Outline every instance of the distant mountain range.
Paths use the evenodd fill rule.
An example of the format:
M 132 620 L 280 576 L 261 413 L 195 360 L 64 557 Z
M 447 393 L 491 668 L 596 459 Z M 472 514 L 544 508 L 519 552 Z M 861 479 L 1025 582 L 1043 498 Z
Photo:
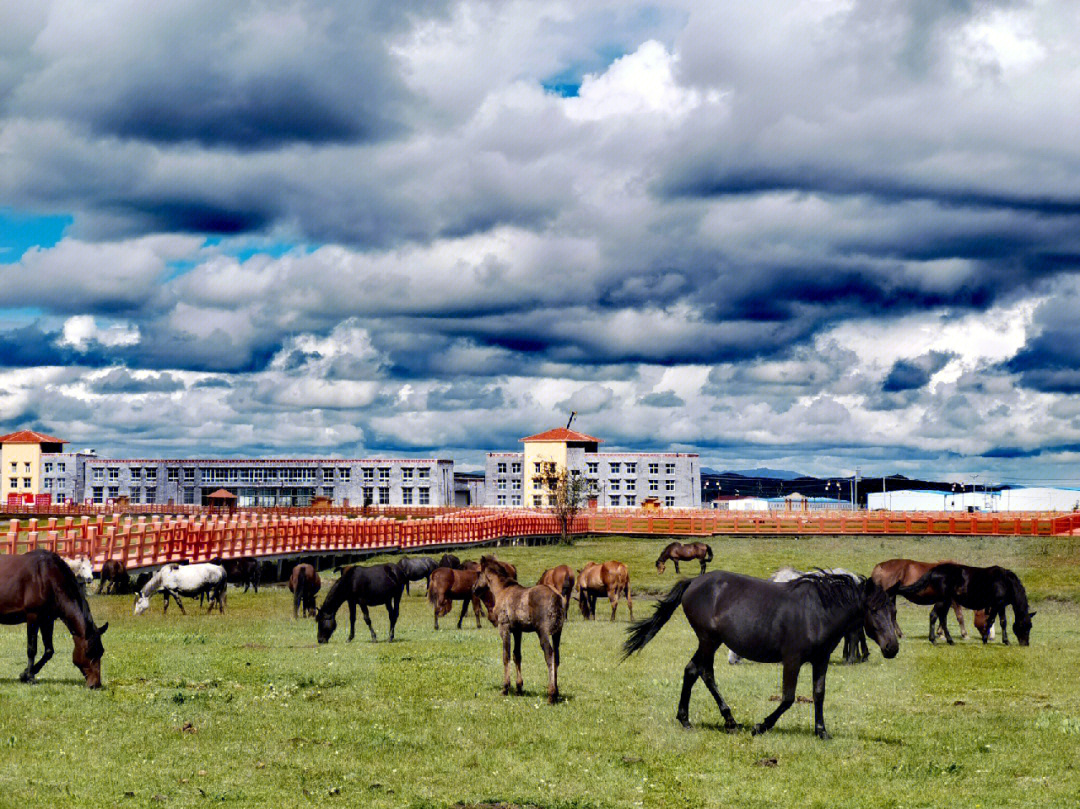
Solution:
M 749 478 L 765 478 L 777 480 L 791 480 L 805 477 L 801 473 L 785 470 L 781 470 L 764 467 L 745 470 L 728 470 L 723 472 L 706 467 L 702 467 L 702 474 L 711 475 L 736 475 Z

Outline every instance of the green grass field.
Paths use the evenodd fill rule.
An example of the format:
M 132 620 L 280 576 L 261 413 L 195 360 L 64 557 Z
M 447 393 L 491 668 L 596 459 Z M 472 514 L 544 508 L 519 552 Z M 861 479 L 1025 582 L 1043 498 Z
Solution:
M 695 730 L 684 731 L 673 718 L 683 669 L 696 644 L 681 611 L 639 657 L 617 663 L 628 614 L 585 624 L 575 610 L 564 633 L 560 686 L 566 700 L 553 707 L 544 701 L 545 669 L 534 635 L 524 640 L 525 697 L 501 697 L 501 645 L 492 626 L 455 630 L 449 616 L 436 633 L 421 583 L 404 602 L 395 644 L 386 643 L 386 610 L 373 611 L 380 642 L 372 645 L 361 622 L 355 642 L 345 644 L 346 612 L 330 645 L 316 647 L 313 621 L 292 621 L 290 596 L 282 587 L 246 595 L 231 590 L 227 615 L 161 613 L 158 599 L 150 614 L 135 618 L 130 597 L 90 597 L 96 621 L 109 621 L 102 692 L 87 691 L 70 661 L 71 637 L 58 627 L 57 655 L 31 687 L 16 682 L 26 660 L 23 627 L 0 627 L 0 807 L 315 806 L 433 807 L 494 804 L 546 807 L 664 806 L 937 807 L 1076 806 L 1080 789 L 1080 541 L 1065 539 L 738 538 L 712 539 L 716 567 L 763 576 L 782 564 L 843 566 L 867 574 L 876 561 L 896 556 L 1004 564 L 1019 572 L 1037 609 L 1030 648 L 959 641 L 954 648 L 926 642 L 926 610 L 902 603 L 899 617 L 906 633 L 898 658 L 886 662 L 874 646 L 868 665 L 830 668 L 825 717 L 834 740 L 822 743 L 812 735 L 812 706 L 799 702 L 763 737 L 721 732 L 717 708 L 699 683 L 690 708 Z M 652 565 L 663 541 L 608 538 L 580 541 L 572 548 L 504 548 L 497 555 L 516 564 L 525 583 L 553 564 L 619 558 L 630 566 L 633 593 L 660 593 L 677 581 L 672 567 L 660 578 Z M 723 649 L 717 663 L 717 683 L 741 723 L 757 722 L 776 705 L 778 666 L 727 666 Z M 638 618 L 652 611 L 644 597 L 635 604 Z M 811 694 L 808 668 L 797 693 Z

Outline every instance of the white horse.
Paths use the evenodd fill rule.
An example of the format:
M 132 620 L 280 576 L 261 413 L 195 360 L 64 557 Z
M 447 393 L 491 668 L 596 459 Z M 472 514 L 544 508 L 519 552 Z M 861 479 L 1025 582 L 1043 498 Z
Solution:
M 93 580 L 93 571 L 90 559 L 81 555 L 74 558 L 62 557 L 74 573 L 84 593 L 87 587 Z
M 817 575 L 828 574 L 851 577 L 856 583 L 861 584 L 865 581 L 863 577 L 842 568 L 835 568 L 824 570 L 817 570 L 809 572 L 803 572 L 789 566 L 785 566 L 776 571 L 769 577 L 770 581 L 782 583 L 792 581 L 804 575 Z M 743 659 L 733 651 L 729 650 L 728 661 L 730 665 L 737 665 Z
M 195 596 L 203 594 L 210 594 L 210 604 L 208 613 L 213 611 L 215 604 L 223 614 L 226 600 L 226 571 L 219 565 L 207 563 L 184 565 L 171 563 L 159 570 L 144 587 L 136 599 L 134 611 L 136 616 L 142 614 L 150 607 L 150 597 L 157 591 L 162 591 L 165 599 L 164 612 L 167 612 L 170 596 L 176 601 L 182 613 L 187 614 L 179 595 Z

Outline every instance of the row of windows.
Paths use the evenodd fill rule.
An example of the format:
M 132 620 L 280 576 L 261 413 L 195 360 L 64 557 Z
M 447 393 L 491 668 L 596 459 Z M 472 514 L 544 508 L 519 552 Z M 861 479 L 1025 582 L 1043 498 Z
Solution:
M 10 463 L 10 470 L 11 474 L 16 474 L 18 471 L 18 462 L 14 461 Z M 24 473 L 31 473 L 31 462 L 24 462 Z
M 66 462 L 43 462 L 43 474 L 53 474 L 54 470 L 54 466 L 58 474 L 62 474 L 66 473 Z M 30 467 L 28 463 L 26 467 Z
M 623 474 L 632 475 L 637 474 L 637 462 L 613 462 L 608 462 L 609 475 L 616 475 Z M 586 475 L 599 475 L 599 462 L 586 462 Z M 649 462 L 647 466 L 647 474 L 656 475 L 660 473 L 660 462 Z M 676 474 L 676 463 L 664 463 L 664 474 L 671 475 Z
M 510 465 L 511 474 L 520 474 L 522 470 L 522 462 L 512 462 Z M 507 474 L 507 462 L 498 462 L 496 465 L 496 474 Z
M 19 488 L 19 477 L 12 477 L 8 479 L 10 488 L 15 489 Z M 28 489 L 32 489 L 32 478 L 27 477 L 22 479 L 23 483 L 23 488 Z
M 520 491 L 522 487 L 522 482 L 520 478 L 514 478 L 510 480 L 510 488 L 516 491 Z M 507 487 L 507 479 L 498 479 L 496 482 L 496 488 L 499 490 L 505 491 Z
M 509 500 L 509 504 L 513 506 L 522 506 L 522 499 L 521 495 L 512 495 Z M 507 506 L 507 495 L 503 494 L 498 494 L 496 498 L 497 504 L 499 506 Z
M 247 483 L 268 481 L 313 482 L 317 479 L 332 481 L 336 476 L 339 481 L 345 482 L 351 479 L 351 467 L 327 468 L 296 468 L 241 467 L 235 468 L 210 467 L 199 469 L 201 481 L 205 483 Z M 92 482 L 118 481 L 120 477 L 120 467 L 94 467 L 91 472 Z M 427 467 L 401 467 L 402 481 L 406 483 L 415 480 L 429 480 L 431 470 Z M 391 467 L 365 467 L 361 469 L 363 481 L 373 481 L 377 478 L 381 482 L 389 482 Z M 157 480 L 157 467 L 130 467 L 131 479 L 153 482 Z M 182 470 L 184 482 L 194 482 L 196 478 L 196 468 L 186 467 Z M 171 466 L 167 471 L 167 480 L 175 482 L 180 479 L 180 469 Z

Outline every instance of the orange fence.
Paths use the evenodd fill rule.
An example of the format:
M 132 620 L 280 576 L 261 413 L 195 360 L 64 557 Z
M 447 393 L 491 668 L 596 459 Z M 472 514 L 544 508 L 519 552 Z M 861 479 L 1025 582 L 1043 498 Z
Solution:
M 262 557 L 291 554 L 367 550 L 407 551 L 420 548 L 471 545 L 524 536 L 553 536 L 559 533 L 558 520 L 554 516 L 537 512 L 465 513 L 423 520 L 349 519 L 342 517 L 282 517 L 278 515 L 246 515 L 149 518 L 120 518 L 107 522 L 104 515 L 47 519 L 42 526 L 36 518 L 29 519 L 26 531 L 21 531 L 18 521 L 12 520 L 6 536 L 0 534 L 0 552 L 11 554 L 42 548 L 68 556 L 87 555 L 97 571 L 108 558 L 122 560 L 129 569 L 181 560 L 204 561 L 214 558 Z M 572 527 L 575 534 L 586 531 L 587 519 L 578 517 Z
M 588 515 L 588 532 L 596 534 L 617 534 L 691 536 L 708 536 L 718 534 L 840 534 L 985 535 L 1057 536 L 1080 532 L 1080 514 L 1038 513 L 1001 513 L 985 514 L 953 513 L 853 512 L 848 511 L 822 512 L 756 511 L 736 512 L 705 511 L 687 511 L 675 514 L 605 512 Z

